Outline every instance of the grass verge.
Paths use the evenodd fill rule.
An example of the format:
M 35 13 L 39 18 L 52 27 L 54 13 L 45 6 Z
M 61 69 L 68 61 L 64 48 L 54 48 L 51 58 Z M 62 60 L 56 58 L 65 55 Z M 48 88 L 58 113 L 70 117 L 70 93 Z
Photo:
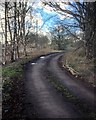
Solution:
M 23 107 L 24 91 L 24 86 L 23 79 L 24 81 L 23 72 L 23 66 L 26 62 L 30 60 L 30 58 L 25 58 L 27 59 L 22 59 L 18 61 L 5 66 L 2 69 L 3 82 L 2 95 L 2 119 L 20 119 L 22 120 L 24 118 L 23 111 Z

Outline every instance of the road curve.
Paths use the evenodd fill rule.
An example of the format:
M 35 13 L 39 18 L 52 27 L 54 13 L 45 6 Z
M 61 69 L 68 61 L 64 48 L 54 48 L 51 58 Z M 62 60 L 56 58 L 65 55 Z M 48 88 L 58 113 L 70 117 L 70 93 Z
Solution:
M 25 89 L 26 87 L 26 96 L 25 105 L 26 111 L 25 109 L 26 118 L 30 119 L 34 117 L 37 118 L 81 118 L 82 116 L 72 103 L 70 103 L 64 99 L 64 95 L 63 97 L 59 94 L 57 92 L 50 84 L 46 79 L 46 75 L 44 72 L 45 69 L 47 69 L 53 73 L 51 74 L 55 74 L 62 83 L 63 84 L 71 91 L 77 96 L 81 99 L 82 99 L 88 102 L 92 102 L 92 101 L 94 98 L 93 93 L 89 93 L 91 92 L 89 91 L 80 84 L 77 83 L 62 71 L 59 67 L 57 63 L 58 60 L 61 55 L 62 57 L 62 53 L 57 53 L 55 54 L 51 54 L 38 58 L 33 64 L 33 61 L 31 62 L 27 65 L 26 74 Z M 85 92 L 85 96 L 84 98 L 84 94 Z M 83 94 L 83 98 L 82 96 Z
M 78 81 L 78 78 L 77 80 L 75 79 L 71 79 L 73 78 L 67 75 L 69 74 L 66 74 L 66 71 L 60 69 L 60 67 L 58 65 L 58 59 L 63 55 L 61 54 L 60 54 L 56 56 L 50 60 L 50 64 L 48 66 L 50 67 L 48 68 L 50 72 L 56 76 L 61 83 L 65 86 L 78 98 L 82 101 L 88 104 L 89 106 L 90 107 L 94 109 L 94 105 L 96 104 L 94 104 L 96 101 L 95 102 L 95 97 L 94 88 L 93 90 L 89 90 L 88 87 L 83 85 L 81 81 Z

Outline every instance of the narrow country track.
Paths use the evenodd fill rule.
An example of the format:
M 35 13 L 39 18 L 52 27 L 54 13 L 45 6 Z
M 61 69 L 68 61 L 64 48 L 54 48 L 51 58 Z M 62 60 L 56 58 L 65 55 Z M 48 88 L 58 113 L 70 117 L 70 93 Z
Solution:
M 25 66 L 27 66 L 25 72 L 26 79 L 25 84 L 26 93 L 25 106 L 25 112 L 26 118 L 31 119 L 35 117 L 36 118 L 82 118 L 83 116 L 83 114 L 77 109 L 75 105 L 68 101 L 67 101 L 65 96 L 63 96 L 56 91 L 56 90 L 51 84 L 46 77 L 47 75 L 48 77 L 46 70 L 50 72 L 52 76 L 55 76 L 61 84 L 68 88 L 75 96 L 83 102 L 87 103 L 89 106 L 89 107 L 93 108 L 94 104 L 94 91 L 90 91 L 87 87 L 83 86 L 80 82 L 77 82 L 77 81 L 66 74 L 66 72 L 62 70 L 61 69 L 58 64 L 58 59 L 64 54 L 62 53 L 53 53 L 55 54 L 51 54 L 44 56 L 39 57 L 35 60 L 30 62 Z

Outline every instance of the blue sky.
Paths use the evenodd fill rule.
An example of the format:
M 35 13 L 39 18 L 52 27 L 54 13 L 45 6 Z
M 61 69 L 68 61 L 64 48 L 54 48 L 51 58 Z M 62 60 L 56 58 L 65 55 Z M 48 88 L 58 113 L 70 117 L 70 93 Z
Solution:
M 43 30 L 46 25 L 49 27 L 54 26 L 57 20 L 58 19 L 59 19 L 58 15 L 57 14 L 53 12 L 51 13 L 52 12 L 48 13 L 46 11 L 45 12 L 43 8 L 37 8 L 36 11 L 41 14 L 43 21 L 44 22 L 46 23 L 43 25 Z
M 74 25 L 75 22 L 76 24 L 76 21 L 75 20 L 70 18 L 70 17 L 65 20 L 60 18 L 62 18 L 62 15 L 59 14 L 53 11 L 51 13 L 49 9 L 49 11 L 44 8 L 45 7 L 38 6 L 36 8 L 35 6 L 34 13 L 39 13 L 41 16 L 44 24 L 43 25 L 42 29 L 44 32 L 47 26 L 47 29 L 52 30 L 50 28 L 54 27 L 57 23 L 61 22 L 63 24 L 70 24 Z M 73 11 L 75 10 L 73 9 L 68 6 L 67 5 L 67 9 L 69 9 Z M 71 28 L 74 30 L 75 29 L 76 31 L 76 28 Z

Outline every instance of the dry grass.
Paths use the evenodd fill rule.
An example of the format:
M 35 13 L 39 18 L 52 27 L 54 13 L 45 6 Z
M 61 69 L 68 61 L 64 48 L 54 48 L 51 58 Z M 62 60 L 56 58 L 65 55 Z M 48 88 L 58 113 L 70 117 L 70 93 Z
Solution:
M 49 47 L 40 49 L 38 48 L 39 49 L 36 48 L 30 49 L 32 48 L 27 48 L 27 54 L 26 58 L 33 58 L 39 55 L 44 54 L 50 53 L 53 52 L 58 52 L 58 50 L 54 50 L 52 49 L 48 46 Z M 7 60 L 7 64 L 9 64 L 11 59 L 11 54 L 7 54 L 6 58 Z M 24 51 L 22 49 L 19 54 L 20 54 L 20 58 L 25 58 L 24 53 Z M 2 63 L 4 63 L 4 56 L 2 56 Z
M 28 54 L 28 56 L 37 56 L 43 54 L 45 54 L 53 52 L 58 52 L 58 50 L 53 50 L 50 48 L 45 48 L 43 49 L 36 49 L 32 50 L 32 52 L 29 51 Z
M 85 79 L 87 81 L 94 85 L 94 64 L 93 60 L 90 60 L 86 59 L 83 48 L 82 48 L 78 49 L 78 50 L 74 52 L 72 51 L 67 51 L 64 55 L 63 60 L 64 62 L 63 63 L 68 69 L 69 67 L 69 71 L 70 70 L 72 74 L 76 74 L 78 77 L 78 75 Z

